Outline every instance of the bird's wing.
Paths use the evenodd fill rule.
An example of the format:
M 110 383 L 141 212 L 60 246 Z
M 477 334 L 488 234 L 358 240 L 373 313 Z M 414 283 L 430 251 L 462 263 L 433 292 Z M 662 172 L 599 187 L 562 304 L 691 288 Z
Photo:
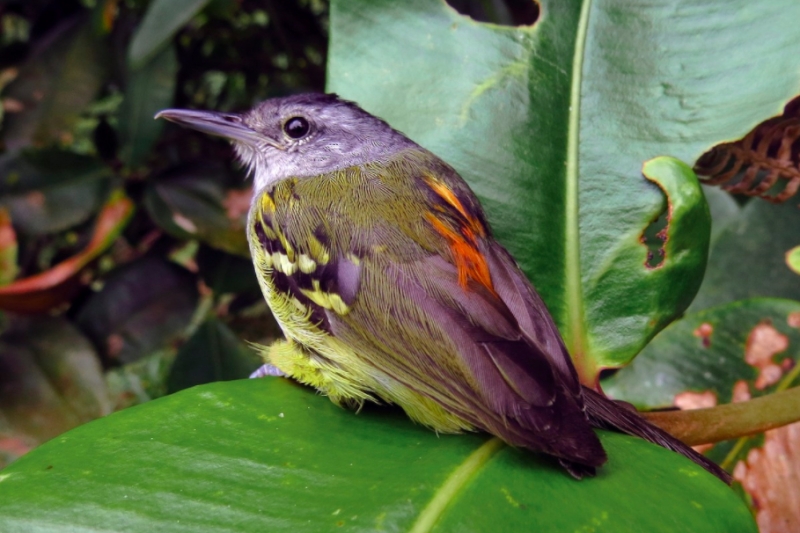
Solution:
M 444 166 L 415 178 L 419 198 L 403 198 L 406 216 L 402 222 L 402 235 L 391 236 L 392 241 L 406 240 L 398 253 L 363 253 L 357 293 L 347 315 L 327 311 L 333 332 L 353 346 L 379 369 L 458 413 L 466 409 L 472 423 L 503 437 L 506 441 L 588 464 L 598 465 L 606 458 L 585 417 L 580 385 L 558 332 L 543 303 L 509 254 L 492 238 L 477 199 L 451 168 Z M 399 225 L 393 221 L 384 228 L 371 228 L 379 236 Z M 419 223 L 405 223 L 410 213 Z

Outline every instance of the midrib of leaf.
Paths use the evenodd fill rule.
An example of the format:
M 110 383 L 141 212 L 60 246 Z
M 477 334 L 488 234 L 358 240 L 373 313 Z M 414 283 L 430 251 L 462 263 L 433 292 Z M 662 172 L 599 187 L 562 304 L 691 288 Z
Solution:
M 579 154 L 580 132 L 580 113 L 582 72 L 591 0 L 584 0 L 581 10 L 575 41 L 575 48 L 573 57 L 568 128 L 568 136 L 566 170 L 566 199 L 565 236 L 566 240 L 565 253 L 565 297 L 567 305 L 567 326 L 564 336 L 568 350 L 575 362 L 582 381 L 588 383 L 587 379 L 592 380 L 593 369 L 585 367 L 588 361 L 586 357 L 587 341 L 586 337 L 580 263 L 579 206 Z
M 415 522 L 409 530 L 409 533 L 427 533 L 432 529 L 447 507 L 456 497 L 463 487 L 467 485 L 474 475 L 478 471 L 501 449 L 505 446 L 504 442 L 496 438 L 491 438 L 472 453 L 456 468 L 439 488 L 428 504 L 422 511 Z

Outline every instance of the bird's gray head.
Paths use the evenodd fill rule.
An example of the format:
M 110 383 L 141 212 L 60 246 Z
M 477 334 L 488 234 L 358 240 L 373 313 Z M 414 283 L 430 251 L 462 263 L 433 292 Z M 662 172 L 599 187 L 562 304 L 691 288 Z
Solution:
M 388 124 L 364 111 L 354 103 L 344 100 L 333 94 L 305 94 L 264 101 L 248 112 L 240 114 L 174 109 L 162 110 L 155 118 L 164 118 L 182 125 L 231 140 L 240 159 L 252 171 L 257 191 L 285 178 L 314 176 L 348 167 L 382 159 L 416 145 L 402 134 L 392 129 Z

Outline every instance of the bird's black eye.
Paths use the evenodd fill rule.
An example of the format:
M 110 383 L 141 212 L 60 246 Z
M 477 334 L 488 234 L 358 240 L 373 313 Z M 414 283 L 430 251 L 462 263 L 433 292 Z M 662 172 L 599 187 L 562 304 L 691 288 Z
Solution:
M 299 139 L 305 136 L 309 133 L 310 127 L 309 122 L 304 118 L 299 116 L 290 118 L 284 123 L 283 130 L 291 139 Z

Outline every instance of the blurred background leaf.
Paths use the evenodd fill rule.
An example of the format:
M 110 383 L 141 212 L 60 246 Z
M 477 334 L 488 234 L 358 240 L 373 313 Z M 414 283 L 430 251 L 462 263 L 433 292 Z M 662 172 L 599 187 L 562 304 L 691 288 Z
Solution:
M 168 48 L 173 35 L 185 24 L 191 20 L 210 0 L 154 0 L 150 6 L 131 40 L 128 55 L 128 61 L 131 69 L 137 70 L 150 62 L 158 62 L 153 58 L 160 50 Z M 167 106 L 163 106 L 155 110 L 162 109 Z

